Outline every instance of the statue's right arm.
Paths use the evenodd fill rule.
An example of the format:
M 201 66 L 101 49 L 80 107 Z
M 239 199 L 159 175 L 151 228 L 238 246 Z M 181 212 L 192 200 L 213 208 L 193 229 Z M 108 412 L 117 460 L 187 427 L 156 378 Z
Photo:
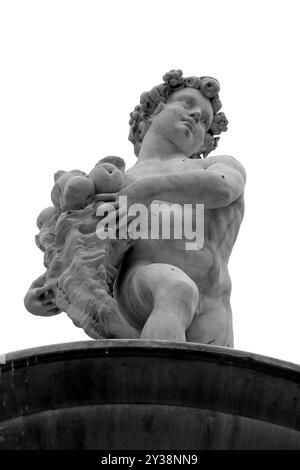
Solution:
M 55 290 L 57 282 L 55 280 L 47 281 L 46 283 L 45 273 L 32 283 L 24 299 L 24 303 L 27 310 L 31 313 L 35 315 L 48 316 L 52 316 L 61 313 L 61 310 L 56 307 L 55 300 Z
M 148 205 L 155 199 L 165 200 L 174 203 L 200 203 L 205 204 L 207 209 L 212 209 L 226 206 L 238 199 L 243 195 L 246 178 L 245 172 L 241 164 L 235 159 L 229 156 L 209 157 L 204 167 L 202 163 L 198 169 L 188 170 L 184 172 L 144 176 L 140 178 L 120 191 L 120 195 L 126 194 L 128 205 L 138 202 Z

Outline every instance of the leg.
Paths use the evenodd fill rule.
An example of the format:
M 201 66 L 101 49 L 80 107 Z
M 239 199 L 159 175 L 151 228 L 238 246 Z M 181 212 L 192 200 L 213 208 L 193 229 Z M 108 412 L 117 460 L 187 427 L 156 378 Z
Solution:
M 172 265 L 157 263 L 153 264 L 138 266 L 129 274 L 126 280 L 119 289 L 120 294 L 119 297 L 120 302 L 126 309 L 127 314 L 141 330 L 141 339 L 158 339 L 176 341 L 186 341 L 185 332 L 192 320 L 195 312 L 197 308 L 199 295 L 197 287 L 187 274 L 180 269 Z
M 233 337 L 230 305 L 226 306 L 221 302 L 215 300 L 215 306 L 200 315 L 195 316 L 186 333 L 187 341 L 228 347 L 233 347 Z

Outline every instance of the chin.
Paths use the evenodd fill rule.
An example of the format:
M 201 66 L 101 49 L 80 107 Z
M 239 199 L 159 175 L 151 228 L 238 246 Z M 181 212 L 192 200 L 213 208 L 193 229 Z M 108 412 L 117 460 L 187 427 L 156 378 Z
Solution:
M 192 138 L 186 138 L 184 135 L 184 137 L 176 142 L 178 150 L 179 151 L 183 153 L 188 157 L 193 154 L 197 152 L 197 151 L 195 148 L 194 142 Z M 197 148 L 199 148 L 198 145 Z

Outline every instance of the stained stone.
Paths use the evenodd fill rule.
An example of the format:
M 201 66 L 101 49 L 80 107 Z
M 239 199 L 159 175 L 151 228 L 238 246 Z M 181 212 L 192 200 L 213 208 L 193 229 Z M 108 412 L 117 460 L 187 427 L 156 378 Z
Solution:
M 48 316 L 66 312 L 76 326 L 80 327 L 92 338 L 156 339 L 183 342 L 193 342 L 233 347 L 232 315 L 230 303 L 231 283 L 228 271 L 228 263 L 244 214 L 244 189 L 246 178 L 245 170 L 236 158 L 226 155 L 208 156 L 217 146 L 220 134 L 227 130 L 228 121 L 224 113 L 220 111 L 222 104 L 219 98 L 220 85 L 216 79 L 208 76 L 184 78 L 181 70 L 172 70 L 164 75 L 163 83 L 142 94 L 139 104 L 130 115 L 130 127 L 129 140 L 133 143 L 138 162 L 126 171 L 124 159 L 114 156 L 104 157 L 89 173 L 79 170 L 57 171 L 51 194 L 53 206 L 43 210 L 38 218 L 39 233 L 36 238 L 37 245 L 43 250 L 46 272 L 32 283 L 25 298 L 25 305 L 32 314 Z M 162 233 L 154 236 L 148 221 L 162 216 Z M 191 242 L 189 234 L 196 223 L 195 240 Z M 169 223 L 169 234 L 165 236 L 163 223 Z M 153 219 L 154 205 L 158 212 L 158 217 Z M 126 199 L 126 210 L 119 202 Z M 180 236 L 174 231 L 184 228 Z M 111 232 L 111 224 L 119 230 Z M 180 213 L 183 218 L 177 223 Z M 137 216 L 138 207 L 141 214 Z
M 0 408 L 0 449 L 46 449 L 149 450 L 277 449 L 300 449 L 300 402 L 299 397 L 300 367 L 289 363 L 222 347 L 163 341 L 123 340 L 99 340 L 49 346 L 8 354 L 5 364 L 1 365 Z

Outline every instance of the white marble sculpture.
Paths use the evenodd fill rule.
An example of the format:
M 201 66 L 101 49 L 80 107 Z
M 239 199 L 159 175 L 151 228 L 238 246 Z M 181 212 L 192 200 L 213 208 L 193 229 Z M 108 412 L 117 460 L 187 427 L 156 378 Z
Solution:
M 123 159 L 116 157 L 106 157 L 88 174 L 78 170 L 56 173 L 52 196 L 53 206 L 44 210 L 38 218 L 39 234 L 36 238 L 37 244 L 44 252 L 45 273 L 31 285 L 25 298 L 25 306 L 33 314 L 47 316 L 58 314 L 63 311 L 92 338 L 137 338 L 195 342 L 233 347 L 232 316 L 230 304 L 231 283 L 227 264 L 244 215 L 244 188 L 246 177 L 244 168 L 235 158 L 225 155 L 208 157 L 209 153 L 217 147 L 218 135 L 227 130 L 227 119 L 220 109 L 219 82 L 211 77 L 183 77 L 181 70 L 173 70 L 164 75 L 163 83 L 142 94 L 139 104 L 131 114 L 129 139 L 134 145 L 134 150 L 138 159 L 135 165 L 126 171 Z M 132 236 L 124 237 L 124 216 L 126 215 L 125 230 L 135 218 L 123 212 L 119 196 L 126 197 L 127 209 L 138 203 L 147 208 L 149 214 L 154 203 L 164 218 L 169 217 L 170 207 L 190 207 L 190 218 L 195 218 L 195 205 L 204 207 L 203 244 L 188 250 L 186 237 L 153 237 L 150 227 L 142 237 Z M 117 236 L 100 239 L 97 230 L 99 220 L 108 224 L 113 221 L 117 222 Z M 170 222 L 171 233 L 176 216 Z

